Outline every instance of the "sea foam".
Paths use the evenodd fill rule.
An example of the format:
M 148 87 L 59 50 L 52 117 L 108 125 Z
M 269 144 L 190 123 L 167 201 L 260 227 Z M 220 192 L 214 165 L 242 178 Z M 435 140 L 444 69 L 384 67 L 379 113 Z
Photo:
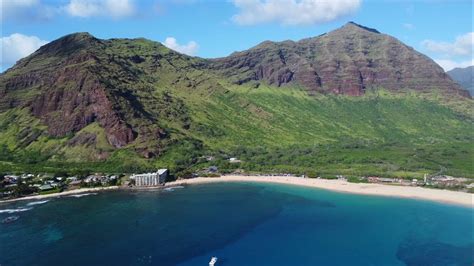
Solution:
M 0 214 L 2 213 L 6 213 L 10 214 L 19 212 L 23 212 L 28 211 L 34 208 L 18 208 L 16 209 L 6 209 L 0 210 Z
M 183 186 L 174 186 L 172 187 L 164 188 L 165 191 L 174 191 L 176 189 L 181 189 L 185 187 Z
M 49 200 L 45 200 L 41 201 L 37 201 L 28 203 L 26 206 L 30 206 L 39 205 L 49 202 Z
M 78 198 L 91 195 L 97 195 L 97 193 L 84 193 L 86 194 L 81 194 L 71 195 L 68 197 L 73 197 Z

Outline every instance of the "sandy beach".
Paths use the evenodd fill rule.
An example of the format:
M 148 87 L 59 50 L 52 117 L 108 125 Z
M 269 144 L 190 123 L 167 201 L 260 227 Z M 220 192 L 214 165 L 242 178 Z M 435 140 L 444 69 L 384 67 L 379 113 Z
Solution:
M 378 184 L 356 183 L 351 183 L 341 180 L 332 180 L 304 178 L 281 176 L 241 176 L 230 175 L 217 178 L 205 178 L 201 177 L 190 179 L 173 181 L 166 184 L 167 187 L 171 186 L 184 185 L 200 184 L 222 182 L 267 182 L 311 187 L 336 191 L 346 193 L 395 197 L 418 199 L 434 201 L 464 206 L 473 208 L 474 195 L 469 193 L 445 190 L 424 188 L 420 187 L 400 186 Z
M 189 179 L 184 179 L 166 183 L 164 187 L 151 187 L 142 189 L 150 190 L 182 185 L 188 185 L 212 183 L 225 182 L 250 182 L 275 183 L 311 187 L 346 193 L 394 197 L 408 198 L 435 201 L 474 208 L 474 194 L 447 190 L 433 189 L 418 187 L 377 184 L 359 183 L 351 183 L 341 180 L 333 180 L 304 178 L 284 176 L 248 176 L 228 175 L 226 176 L 210 178 L 200 177 Z M 0 201 L 0 203 L 28 200 L 37 200 L 84 193 L 89 193 L 119 189 L 121 187 L 115 186 L 110 187 L 84 188 L 51 194 L 30 196 L 19 198 Z
M 41 199 L 58 197 L 77 194 L 86 193 L 90 193 L 102 191 L 113 190 L 120 188 L 117 186 L 111 186 L 109 187 L 104 187 L 88 188 L 84 188 L 66 191 L 61 192 L 59 193 L 55 193 L 43 195 L 39 195 L 29 196 L 19 198 L 4 200 L 0 200 L 0 203 L 4 203 L 17 201 L 32 200 L 37 200 Z

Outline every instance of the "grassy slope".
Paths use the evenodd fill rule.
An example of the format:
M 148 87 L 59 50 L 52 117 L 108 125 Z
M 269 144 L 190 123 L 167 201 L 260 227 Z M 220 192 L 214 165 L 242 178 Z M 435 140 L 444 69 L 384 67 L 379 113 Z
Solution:
M 194 121 L 203 126 L 194 130 L 194 137 L 201 140 L 211 150 L 223 150 L 231 155 L 238 156 L 245 160 L 243 168 L 260 171 L 282 171 L 303 172 L 311 170 L 328 174 L 340 173 L 351 174 L 375 174 L 409 176 L 420 176 L 424 173 L 432 173 L 438 171 L 441 167 L 446 168 L 448 174 L 467 176 L 473 176 L 472 123 L 472 114 L 453 110 L 438 103 L 435 95 L 421 95 L 413 93 L 402 95 L 395 95 L 384 92 L 370 93 L 363 97 L 327 96 L 310 97 L 302 90 L 295 88 L 279 88 L 261 87 L 257 89 L 235 87 L 228 93 L 217 93 L 204 102 L 194 101 L 193 109 Z M 457 105 L 458 110 L 467 110 L 472 101 L 461 100 Z M 193 102 L 189 95 L 187 102 Z
M 223 85 L 228 90 L 186 89 L 173 89 L 157 84 L 153 93 L 159 96 L 166 91 L 174 99 L 186 105 L 186 115 L 190 117 L 190 128 L 186 129 L 179 123 L 174 122 L 174 113 L 181 110 L 169 109 L 170 118 L 159 121 L 171 134 L 159 159 L 145 160 L 126 148 L 113 152 L 106 142 L 103 130 L 95 123 L 76 133 L 95 133 L 98 142 L 93 146 L 69 148 L 66 144 L 69 137 L 58 139 L 42 136 L 36 141 L 26 147 L 21 146 L 22 140 L 34 132 L 42 132 L 46 129 L 38 120 L 31 117 L 26 110 L 12 110 L 0 115 L 0 148 L 2 146 L 0 171 L 31 169 L 35 170 L 76 169 L 87 168 L 93 170 L 116 171 L 135 171 L 155 167 L 168 167 L 179 171 L 189 167 L 199 168 L 207 164 L 196 159 L 201 155 L 209 154 L 238 156 L 245 161 L 241 167 L 250 171 L 288 171 L 301 173 L 312 171 L 322 174 L 374 174 L 411 177 L 435 172 L 442 168 L 452 175 L 474 177 L 472 139 L 472 100 L 455 100 L 440 105 L 437 94 L 425 95 L 410 93 L 395 95 L 381 91 L 361 97 L 333 96 L 309 96 L 300 88 L 275 88 L 262 85 L 256 89 L 243 86 Z M 145 100 L 150 91 L 145 91 L 143 97 L 144 108 L 150 113 L 163 114 L 152 102 Z M 89 155 L 108 151 L 112 154 L 106 161 L 88 162 Z M 219 159 L 215 164 L 223 167 L 230 167 Z M 144 146 L 138 141 L 133 146 Z

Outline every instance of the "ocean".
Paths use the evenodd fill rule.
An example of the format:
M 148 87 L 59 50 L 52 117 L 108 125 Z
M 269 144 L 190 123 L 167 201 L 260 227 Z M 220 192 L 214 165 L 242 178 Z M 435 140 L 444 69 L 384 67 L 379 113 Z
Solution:
M 212 256 L 218 257 L 217 265 L 389 265 L 474 265 L 474 214 L 473 209 L 428 201 L 338 193 L 319 189 L 277 184 L 243 183 L 218 183 L 175 188 L 165 191 L 110 191 L 90 194 L 80 197 L 66 197 L 35 201 L 0 204 L 0 220 L 13 215 L 19 216 L 19 220 L 6 224 L 0 224 L 0 265 L 180 265 L 184 266 L 207 265 Z

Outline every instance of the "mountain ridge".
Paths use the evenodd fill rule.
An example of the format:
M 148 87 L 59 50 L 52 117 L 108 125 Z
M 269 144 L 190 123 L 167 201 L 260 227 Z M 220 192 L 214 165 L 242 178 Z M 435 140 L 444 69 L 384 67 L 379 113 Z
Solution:
M 312 93 L 323 93 L 346 94 L 355 96 L 362 95 L 367 88 L 382 87 L 392 90 L 407 88 L 427 90 L 437 86 L 468 97 L 468 94 L 452 81 L 434 61 L 394 38 L 367 27 L 362 26 L 353 22 L 349 22 L 340 28 L 320 36 L 296 41 L 271 42 L 266 41 L 248 50 L 231 54 L 230 56 L 214 60 L 217 69 L 224 69 L 223 74 L 232 78 L 236 84 L 262 80 L 276 86 L 293 82 L 299 83 L 305 87 Z
M 246 82 L 262 80 L 278 86 L 295 80 L 302 85 L 320 93 L 350 94 L 354 96 L 362 95 L 366 87 L 384 87 L 389 89 L 402 88 L 420 89 L 425 90 L 431 87 L 442 87 L 455 93 L 469 97 L 468 93 L 457 84 L 430 58 L 416 51 L 411 47 L 404 44 L 392 36 L 381 33 L 375 29 L 364 26 L 351 21 L 336 30 L 313 37 L 305 38 L 297 41 L 287 40 L 280 42 L 264 41 L 248 50 L 233 53 L 225 57 L 207 59 L 195 57 L 212 66 L 204 69 L 220 72 L 220 68 L 231 68 L 227 71 L 233 71 L 245 75 L 246 73 L 232 67 L 232 60 L 242 54 L 248 56 L 252 50 L 265 50 L 262 52 L 277 54 L 281 60 L 284 52 L 295 53 L 287 50 L 295 47 L 286 47 L 302 45 L 307 46 L 303 52 L 317 54 L 322 48 L 315 47 L 321 39 L 332 38 L 346 43 L 345 49 L 352 49 L 353 43 L 347 39 L 367 38 L 371 35 L 383 38 L 374 40 L 379 42 L 383 41 L 395 45 L 389 47 L 385 53 L 393 52 L 387 60 L 396 62 L 396 58 L 404 55 L 397 50 L 404 52 L 413 52 L 416 56 L 404 59 L 421 61 L 411 65 L 430 65 L 431 67 L 421 74 L 426 77 L 426 84 L 421 86 L 419 80 L 409 80 L 416 70 L 406 64 L 405 69 L 396 69 L 396 63 L 388 69 L 384 69 L 384 75 L 392 70 L 397 75 L 385 76 L 381 77 L 379 81 L 374 80 L 377 70 L 368 71 L 380 58 L 370 58 L 364 62 L 352 61 L 342 58 L 329 58 L 333 62 L 324 62 L 326 59 L 312 61 L 299 55 L 289 54 L 290 59 L 294 59 L 297 68 L 304 69 L 299 72 L 288 68 L 276 69 L 264 65 L 250 73 L 251 76 L 235 80 L 235 84 L 241 84 Z M 63 42 L 71 39 L 77 42 L 86 40 L 98 42 L 107 42 L 121 40 L 115 38 L 107 40 L 98 39 L 86 32 L 79 32 L 66 35 L 44 46 L 56 50 L 72 50 Z M 320 70 L 312 66 L 324 63 L 330 68 L 340 68 L 342 63 L 342 70 Z M 335 76 L 341 76 L 340 72 L 352 72 L 348 78 L 340 78 L 334 82 L 329 80 Z M 139 40 L 151 42 L 158 46 L 163 44 L 142 38 L 134 39 L 121 39 L 130 41 Z M 332 77 L 321 79 L 319 71 Z M 260 61 L 267 60 L 274 62 L 275 58 L 259 58 Z M 366 47 L 359 47 L 362 53 L 366 56 Z M 326 56 L 331 57 L 338 53 L 333 51 Z M 243 64 L 243 68 L 250 68 L 256 66 Z M 408 78 L 406 82 L 394 82 L 404 78 Z M 235 63 L 241 68 L 242 63 Z M 223 75 L 230 74 L 224 70 Z M 264 72 L 272 72 L 271 76 Z M 367 35 L 357 36 L 358 33 Z M 59 48 L 52 43 L 59 44 Z M 346 58 L 354 54 L 347 54 Z M 386 83 L 382 80 L 391 80 Z M 188 55 L 181 54 L 184 58 Z M 327 89 L 323 83 L 327 83 Z M 350 87 L 346 90 L 341 88 Z M 42 52 L 40 48 L 37 52 Z M 299 73 L 302 77 L 298 78 Z
M 460 86 L 467 90 L 470 94 L 472 97 L 474 94 L 474 66 L 468 66 L 470 67 L 462 68 L 455 68 L 449 71 L 447 71 L 447 74 L 454 80 L 460 84 Z
M 250 151 L 256 147 L 283 149 L 304 149 L 337 143 L 346 146 L 363 146 L 367 149 L 395 141 L 404 147 L 410 147 L 418 140 L 427 145 L 432 141 L 443 143 L 464 143 L 473 117 L 469 107 L 472 103 L 471 98 L 432 61 L 392 37 L 355 23 L 348 23 L 344 27 L 320 36 L 296 41 L 264 42 L 250 49 L 223 58 L 209 59 L 187 56 L 167 48 L 163 44 L 141 38 L 100 40 L 87 33 L 71 34 L 45 45 L 0 75 L 0 169 L 15 167 L 1 162 L 13 162 L 24 167 L 50 167 L 54 165 L 79 165 L 85 163 L 106 167 L 137 170 L 163 164 L 178 172 L 202 163 L 199 158 L 206 153 L 241 153 L 240 145 Z M 457 172 L 466 173 L 465 166 L 455 166 Z M 380 158 L 359 160 L 376 164 Z M 434 163 L 420 162 L 435 168 Z M 256 166 L 248 163 L 248 169 Z M 297 169 L 304 169 L 304 163 Z

